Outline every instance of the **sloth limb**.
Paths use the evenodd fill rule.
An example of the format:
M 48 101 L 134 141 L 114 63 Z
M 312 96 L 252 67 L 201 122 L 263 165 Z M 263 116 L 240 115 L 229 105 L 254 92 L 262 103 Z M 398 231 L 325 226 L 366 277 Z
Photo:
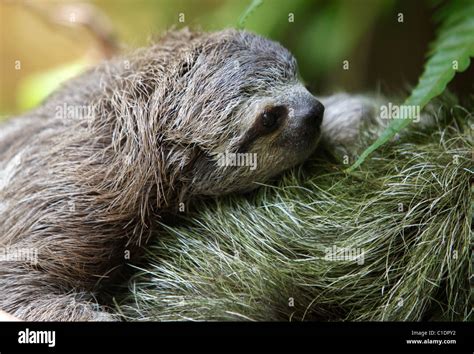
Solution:
M 353 156 L 357 155 L 367 142 L 376 139 L 387 123 L 379 118 L 380 105 L 384 102 L 381 98 L 372 97 L 361 95 L 352 95 L 344 93 L 339 93 L 330 96 L 318 97 L 325 107 L 325 113 L 321 128 L 321 143 L 338 156 Z

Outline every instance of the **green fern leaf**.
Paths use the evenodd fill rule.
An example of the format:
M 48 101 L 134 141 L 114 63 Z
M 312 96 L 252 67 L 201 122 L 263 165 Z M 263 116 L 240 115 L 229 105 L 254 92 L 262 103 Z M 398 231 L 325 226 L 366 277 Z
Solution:
M 405 100 L 404 105 L 411 106 L 419 106 L 420 110 L 432 99 L 441 94 L 457 72 L 461 72 L 467 69 L 470 63 L 470 57 L 474 57 L 474 1 L 458 1 L 452 1 L 439 11 L 435 17 L 441 24 L 439 28 L 437 39 L 433 42 L 429 54 L 430 58 L 425 65 L 425 69 L 411 95 Z M 407 118 L 394 120 L 374 143 L 365 150 L 358 159 L 347 171 L 350 172 L 362 164 L 369 155 L 396 135 L 396 133 L 410 124 L 412 120 Z
M 246 23 L 249 17 L 257 8 L 263 4 L 263 0 L 253 0 L 246 9 L 240 18 L 238 22 L 237 28 L 240 29 L 244 29 Z

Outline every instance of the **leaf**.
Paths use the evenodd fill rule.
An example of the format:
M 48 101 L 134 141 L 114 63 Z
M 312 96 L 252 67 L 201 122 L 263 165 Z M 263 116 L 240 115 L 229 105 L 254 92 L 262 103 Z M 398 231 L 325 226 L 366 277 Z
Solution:
M 90 61 L 85 58 L 74 61 L 53 69 L 30 75 L 21 81 L 18 90 L 18 98 L 19 107 L 23 110 L 32 109 L 38 105 L 50 94 L 55 90 L 64 82 L 82 72 L 92 64 Z
M 244 29 L 244 28 L 249 16 L 260 6 L 263 4 L 263 0 L 253 0 L 243 13 L 238 22 L 237 28 L 240 29 Z
M 466 70 L 470 63 L 470 57 L 474 57 L 474 2 L 466 0 L 450 1 L 445 7 L 439 10 L 435 17 L 441 22 L 438 32 L 438 36 L 431 46 L 430 57 L 426 63 L 424 71 L 419 80 L 418 84 L 403 104 L 407 106 L 419 106 L 421 110 L 429 101 L 443 92 L 456 73 Z M 363 163 L 370 154 L 393 137 L 402 129 L 406 127 L 412 122 L 412 118 L 402 117 L 403 119 L 394 120 L 374 143 L 365 150 L 354 164 L 346 170 L 351 172 Z

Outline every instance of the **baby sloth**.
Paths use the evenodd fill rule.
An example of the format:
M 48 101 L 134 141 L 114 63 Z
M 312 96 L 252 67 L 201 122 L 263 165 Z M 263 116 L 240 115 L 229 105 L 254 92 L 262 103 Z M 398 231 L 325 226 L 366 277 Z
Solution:
M 278 44 L 251 33 L 229 30 L 213 33 L 197 33 L 183 30 L 168 33 L 155 45 L 139 50 L 132 55 L 107 62 L 66 83 L 40 107 L 3 126 L 0 131 L 0 246 L 3 250 L 0 266 L 0 309 L 25 320 L 110 320 L 115 318 L 95 303 L 95 295 L 100 293 L 103 280 L 109 278 L 126 260 L 126 254 L 135 246 L 145 244 L 152 235 L 159 234 L 158 221 L 197 196 L 216 196 L 231 192 L 248 191 L 286 169 L 305 160 L 316 148 L 320 136 L 333 143 L 350 141 L 361 114 L 358 110 L 333 110 L 333 115 L 324 117 L 332 124 L 322 125 L 324 105 L 305 89 L 297 77 L 296 61 L 288 51 Z M 218 164 L 219 155 L 255 154 L 256 166 Z M 346 99 L 346 95 L 326 99 L 331 105 Z M 344 117 L 344 128 L 337 129 L 339 117 Z

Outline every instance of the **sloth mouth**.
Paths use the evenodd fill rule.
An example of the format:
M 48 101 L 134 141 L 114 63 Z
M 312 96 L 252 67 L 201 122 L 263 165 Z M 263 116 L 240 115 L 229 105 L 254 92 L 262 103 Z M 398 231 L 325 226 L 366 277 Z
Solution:
M 321 130 L 319 126 L 305 126 L 294 130 L 291 134 L 285 134 L 279 139 L 278 144 L 280 147 L 300 151 L 307 151 L 311 152 L 315 148 L 318 143 L 320 139 L 321 134 Z

